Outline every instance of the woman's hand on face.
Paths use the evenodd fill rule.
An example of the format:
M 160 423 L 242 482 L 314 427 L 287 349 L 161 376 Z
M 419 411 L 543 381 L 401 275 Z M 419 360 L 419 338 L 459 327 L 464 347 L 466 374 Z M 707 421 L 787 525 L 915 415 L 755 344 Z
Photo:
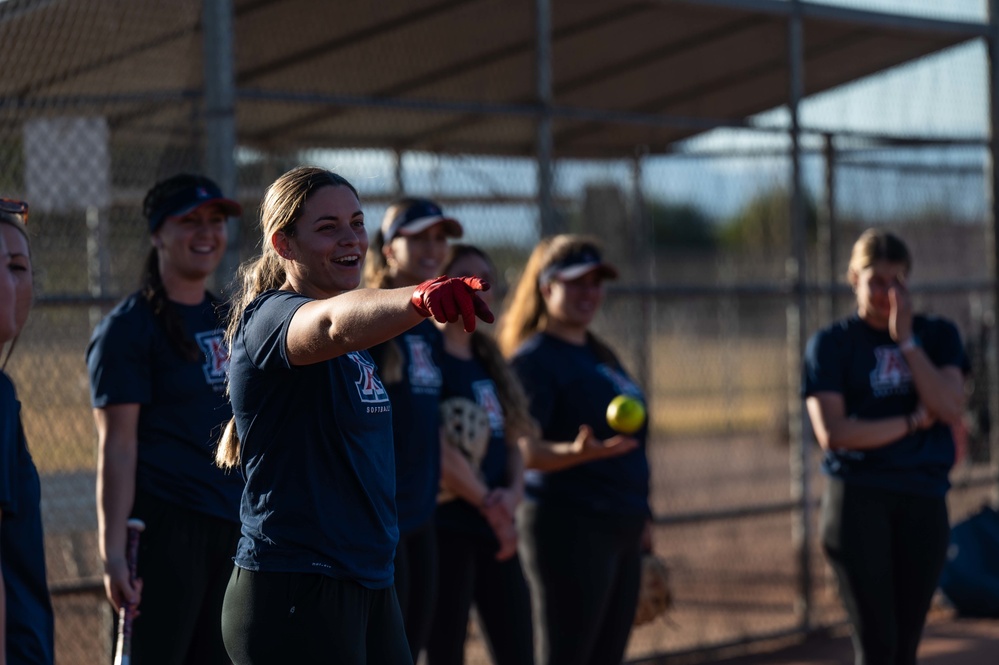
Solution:
M 889 288 L 888 293 L 890 305 L 889 329 L 892 339 L 898 343 L 902 343 L 910 338 L 912 334 L 912 315 L 911 298 L 904 280 L 900 277 L 894 285 Z
M 589 459 L 602 459 L 622 455 L 632 451 L 638 447 L 638 440 L 624 435 L 618 435 L 602 441 L 595 436 L 591 427 L 587 425 L 581 425 L 573 445 L 573 449 L 576 453 Z

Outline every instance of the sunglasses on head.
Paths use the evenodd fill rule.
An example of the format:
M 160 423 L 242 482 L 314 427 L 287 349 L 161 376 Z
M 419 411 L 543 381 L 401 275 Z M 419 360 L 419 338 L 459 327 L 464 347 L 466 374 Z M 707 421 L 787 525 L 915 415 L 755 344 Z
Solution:
M 29 207 L 27 203 L 19 200 L 4 198 L 0 198 L 0 213 L 5 213 L 15 215 L 20 217 L 23 224 L 27 224 Z

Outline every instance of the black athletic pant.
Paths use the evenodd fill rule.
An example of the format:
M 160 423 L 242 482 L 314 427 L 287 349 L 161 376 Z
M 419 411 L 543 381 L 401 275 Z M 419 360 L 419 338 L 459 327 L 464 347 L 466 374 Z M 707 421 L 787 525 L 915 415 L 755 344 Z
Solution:
M 240 532 L 239 524 L 186 509 L 138 490 L 132 515 L 143 520 L 146 526 L 140 538 L 137 572 L 144 582 L 139 614 L 133 624 L 131 664 L 136 665 L 222 665 L 229 662 L 220 629 L 222 603 Z
M 412 658 L 416 662 L 429 637 L 434 613 L 437 585 L 438 563 L 437 543 L 434 525 L 432 521 L 419 528 L 401 536 L 397 547 L 395 561 L 395 586 Z
M 915 665 L 918 646 L 927 613 L 944 564 L 949 540 L 949 525 L 945 499 L 863 487 L 830 477 L 823 499 L 821 530 L 824 550 L 838 578 L 840 593 L 852 626 L 856 665 Z
M 222 617 L 222 630 L 227 650 L 235 665 L 277 665 L 325 663 L 340 665 L 412 665 L 394 587 L 372 590 L 351 581 L 337 580 L 320 574 L 300 573 L 251 572 L 236 566 L 233 570 L 225 596 Z
M 470 609 L 474 602 L 493 665 L 530 665 L 534 664 L 531 617 L 531 601 L 518 556 L 501 562 L 495 559 L 497 544 L 483 537 L 438 528 L 439 578 L 438 599 L 427 652 L 429 665 L 461 665 L 464 661 L 465 646 Z
M 635 614 L 640 582 L 640 540 L 645 521 L 644 516 L 606 516 L 580 513 L 570 508 L 526 501 L 521 508 L 521 558 L 532 593 L 538 665 L 618 665 L 623 659 Z

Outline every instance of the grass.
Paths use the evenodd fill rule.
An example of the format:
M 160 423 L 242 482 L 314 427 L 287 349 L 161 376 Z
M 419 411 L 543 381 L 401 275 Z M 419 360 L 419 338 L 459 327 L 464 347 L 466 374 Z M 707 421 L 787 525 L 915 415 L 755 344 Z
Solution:
M 785 383 L 786 361 L 784 339 L 742 339 L 732 340 L 687 336 L 671 336 L 658 338 L 653 345 L 650 374 L 652 378 L 649 393 L 651 421 L 655 431 L 667 436 L 714 434 L 775 428 L 782 422 L 786 393 Z

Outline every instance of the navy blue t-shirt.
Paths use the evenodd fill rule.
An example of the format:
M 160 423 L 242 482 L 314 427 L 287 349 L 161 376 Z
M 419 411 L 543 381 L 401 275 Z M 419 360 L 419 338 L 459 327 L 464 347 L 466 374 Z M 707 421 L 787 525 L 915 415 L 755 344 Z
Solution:
M 385 384 L 392 404 L 396 475 L 396 496 L 399 530 L 401 534 L 410 533 L 428 523 L 434 514 L 440 479 L 440 464 L 439 405 L 442 382 L 440 360 L 443 349 L 442 335 L 429 318 L 391 341 L 369 350 L 377 365 L 382 366 L 384 355 L 389 344 L 395 344 L 402 356 L 402 375 L 400 381 Z
M 606 407 L 616 395 L 625 394 L 644 400 L 640 390 L 619 365 L 602 362 L 589 345 L 575 345 L 543 333 L 539 333 L 524 343 L 512 360 L 512 366 L 519 377 L 529 398 L 532 415 L 540 423 L 544 440 L 559 442 L 572 441 L 577 437 L 579 425 L 591 425 L 596 437 L 603 440 L 617 435 L 606 422 Z M 533 500 L 550 501 L 599 514 L 649 516 L 649 468 L 645 450 L 647 434 L 647 425 L 634 435 L 640 447 L 621 456 L 588 462 L 564 470 L 549 472 L 528 471 L 525 475 L 526 494 Z
M 395 501 L 395 473 L 390 400 L 367 351 L 349 353 L 325 362 L 293 367 L 287 357 L 287 329 L 297 309 L 312 300 L 296 293 L 271 290 L 259 295 L 245 310 L 233 345 L 230 367 L 230 392 L 241 448 L 241 466 L 246 482 L 241 504 L 242 535 L 235 559 L 236 565 L 252 571 L 320 573 L 338 579 L 352 580 L 371 589 L 385 588 L 393 584 L 393 561 L 398 535 Z
M 140 404 L 136 487 L 165 501 L 214 517 L 237 523 L 243 481 L 235 474 L 226 474 L 214 464 L 214 451 L 223 429 L 233 414 L 225 393 L 225 377 L 228 358 L 220 316 L 210 296 L 197 306 L 171 303 L 180 315 L 186 333 L 196 342 L 203 354 L 196 360 L 185 359 L 172 345 L 163 327 L 155 318 L 149 302 L 137 292 L 128 297 L 111 311 L 94 330 L 86 355 L 90 378 L 91 402 L 96 409 L 123 404 Z
M 918 396 L 903 354 L 886 330 L 876 330 L 855 315 L 817 332 L 808 343 L 804 360 L 802 393 L 805 397 L 822 391 L 843 395 L 847 416 L 864 420 L 907 415 L 917 408 Z M 826 451 L 822 469 L 828 474 L 852 483 L 895 491 L 941 497 L 949 488 L 948 474 L 954 463 L 955 449 L 950 427 L 940 422 L 885 446 L 864 451 Z M 913 333 L 934 365 L 938 367 L 953 366 L 967 373 L 969 365 L 958 331 L 952 323 L 941 318 L 918 316 L 913 318 Z
M 9 665 L 36 664 L 52 664 L 54 657 L 54 618 L 47 585 L 40 504 L 40 484 L 38 474 L 28 450 L 20 418 L 20 404 L 17 400 L 14 388 L 8 377 L 0 371 L 0 512 L 0 559 L 6 603 L 6 660 Z
M 478 404 L 488 415 L 491 433 L 486 452 L 479 466 L 482 477 L 487 487 L 491 489 L 508 486 L 507 449 L 504 415 L 496 385 L 479 360 L 458 358 L 445 352 L 443 356 L 444 387 L 443 398 L 464 397 Z M 438 527 L 483 536 L 491 540 L 496 541 L 494 532 L 477 508 L 462 499 L 454 499 L 438 506 L 436 519 Z

